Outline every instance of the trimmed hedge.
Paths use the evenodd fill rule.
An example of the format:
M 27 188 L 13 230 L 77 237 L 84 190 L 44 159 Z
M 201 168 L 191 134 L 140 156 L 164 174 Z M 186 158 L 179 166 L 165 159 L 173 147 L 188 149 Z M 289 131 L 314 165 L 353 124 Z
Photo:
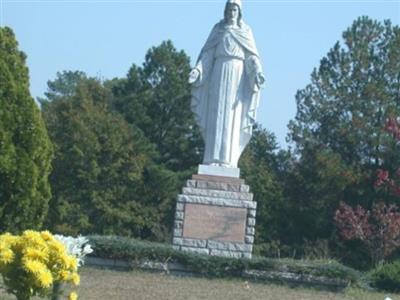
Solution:
M 400 260 L 390 263 L 385 264 L 377 268 L 370 272 L 369 276 L 370 284 L 375 287 L 382 290 L 393 292 L 400 292 Z
M 359 281 L 360 273 L 335 261 L 329 260 L 318 260 L 314 261 L 283 259 L 275 259 L 262 257 L 258 257 L 251 259 L 239 259 L 202 255 L 173 250 L 171 245 L 150 242 L 115 236 L 89 236 L 90 243 L 93 247 L 94 251 L 91 256 L 102 258 L 130 260 L 131 261 L 139 261 L 150 260 L 162 262 L 166 261 L 179 263 L 185 266 L 188 270 L 205 276 L 222 277 L 241 276 L 245 270 L 252 270 L 269 271 L 291 273 L 299 275 L 323 277 L 331 279 L 336 279 L 354 283 Z

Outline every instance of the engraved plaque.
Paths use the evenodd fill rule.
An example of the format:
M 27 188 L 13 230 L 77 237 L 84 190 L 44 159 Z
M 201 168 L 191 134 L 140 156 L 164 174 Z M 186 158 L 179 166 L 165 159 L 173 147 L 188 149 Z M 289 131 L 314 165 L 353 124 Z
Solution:
M 183 237 L 187 238 L 206 239 L 221 241 L 238 242 L 244 242 L 247 210 L 246 208 L 238 208 L 214 206 L 198 204 L 186 203 L 183 231 Z

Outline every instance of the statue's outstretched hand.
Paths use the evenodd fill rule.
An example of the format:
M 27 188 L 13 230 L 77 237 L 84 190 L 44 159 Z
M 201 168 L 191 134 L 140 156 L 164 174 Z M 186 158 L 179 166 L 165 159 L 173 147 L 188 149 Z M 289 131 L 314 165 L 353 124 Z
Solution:
M 200 74 L 199 70 L 195 68 L 194 70 L 193 68 L 189 74 L 189 77 L 188 82 L 191 84 L 195 83 L 198 79 L 200 75 Z
M 259 72 L 261 73 L 257 73 L 256 78 L 256 83 L 259 87 L 263 86 L 265 82 L 265 78 L 263 73 Z

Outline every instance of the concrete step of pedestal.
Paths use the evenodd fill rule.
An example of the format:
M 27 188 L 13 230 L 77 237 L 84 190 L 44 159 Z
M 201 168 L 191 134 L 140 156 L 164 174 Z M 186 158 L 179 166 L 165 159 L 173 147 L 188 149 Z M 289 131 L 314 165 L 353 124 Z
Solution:
M 245 184 L 244 179 L 237 178 L 233 177 L 221 176 L 212 175 L 200 174 L 193 174 L 192 177 L 193 180 L 213 181 L 220 182 L 224 182 L 236 184 Z
M 224 198 L 236 200 L 241 200 L 252 201 L 253 199 L 253 194 L 248 192 L 244 192 L 228 191 L 224 190 L 206 189 L 188 187 L 184 187 L 182 190 L 182 194 L 201 196 L 207 197 Z
M 228 191 L 235 192 L 249 192 L 249 186 L 238 182 L 218 181 L 197 180 L 191 179 L 193 180 L 187 180 L 186 185 L 186 187 L 193 188 L 205 189 L 218 190 Z
M 209 197 L 193 195 L 183 194 L 181 194 L 177 196 L 177 201 L 180 202 L 187 203 L 208 204 L 227 207 L 234 207 L 243 208 L 256 209 L 257 205 L 256 201 L 239 200 L 224 198 Z

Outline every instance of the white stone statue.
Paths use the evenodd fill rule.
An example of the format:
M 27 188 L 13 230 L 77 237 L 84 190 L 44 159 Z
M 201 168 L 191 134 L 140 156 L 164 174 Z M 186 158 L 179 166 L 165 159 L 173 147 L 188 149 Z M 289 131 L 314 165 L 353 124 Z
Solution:
M 240 156 L 251 137 L 252 127 L 254 123 L 259 100 L 260 89 L 264 82 L 264 77 L 259 56 L 250 27 L 242 21 L 242 5 L 240 0 L 228 0 L 225 7 L 224 19 L 215 25 L 201 51 L 196 65 L 189 74 L 189 81 L 192 85 L 192 109 L 196 116 L 198 124 L 205 142 L 205 149 L 203 164 L 217 166 L 236 168 Z

